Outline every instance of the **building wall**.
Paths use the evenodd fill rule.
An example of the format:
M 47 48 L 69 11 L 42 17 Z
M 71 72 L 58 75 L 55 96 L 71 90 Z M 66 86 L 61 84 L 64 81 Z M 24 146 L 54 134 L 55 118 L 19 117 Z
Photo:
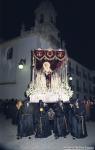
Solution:
M 31 77 L 31 50 L 38 49 L 39 47 L 46 48 L 51 47 L 50 43 L 44 39 L 40 38 L 42 37 L 37 35 L 34 35 L 30 36 L 29 38 L 29 36 L 10 41 L 5 43 L 0 46 L 0 51 L 1 53 L 4 49 L 5 51 L 3 58 L 1 54 L 2 59 L 0 59 L 0 74 L 3 76 L 0 76 L 0 83 L 1 81 L 0 88 L 0 98 L 3 99 L 9 98 L 14 98 L 23 99 L 24 97 L 24 93 L 30 81 Z M 9 48 L 12 47 L 13 49 L 13 57 L 10 63 L 11 63 L 11 70 L 8 64 L 7 55 L 6 55 L 8 48 Z M 18 64 L 21 58 L 26 59 L 26 63 L 23 69 L 21 70 L 18 69 Z
M 73 80 L 71 81 L 72 87 L 74 91 L 74 95 L 73 96 L 74 98 L 78 97 L 80 98 L 84 98 L 84 96 L 88 98 L 91 97 L 93 97 L 94 96 L 93 91 L 93 86 L 92 75 L 92 71 L 88 69 L 73 59 L 71 58 L 69 58 L 68 69 L 68 73 L 71 77 L 72 75 Z

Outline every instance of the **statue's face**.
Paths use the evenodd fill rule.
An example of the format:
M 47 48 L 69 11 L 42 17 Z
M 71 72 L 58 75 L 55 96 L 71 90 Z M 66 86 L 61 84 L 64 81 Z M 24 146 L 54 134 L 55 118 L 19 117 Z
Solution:
M 47 72 L 50 70 L 50 63 L 48 62 L 44 62 L 43 65 L 44 70 Z

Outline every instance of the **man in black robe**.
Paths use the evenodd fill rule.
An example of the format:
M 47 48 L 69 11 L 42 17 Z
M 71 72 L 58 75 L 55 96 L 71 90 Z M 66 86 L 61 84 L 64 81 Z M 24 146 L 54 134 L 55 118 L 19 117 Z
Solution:
M 71 109 L 71 113 L 69 114 L 72 116 L 70 116 L 72 120 L 71 125 L 71 135 L 75 138 L 82 138 L 87 136 L 86 124 L 85 119 L 85 108 L 82 102 L 83 101 L 81 101 L 77 99 L 73 105 Z
M 43 102 L 41 101 L 43 100 L 40 100 L 38 106 L 38 112 L 36 113 L 35 120 L 35 137 L 38 138 L 45 138 L 51 135 L 51 130 L 50 126 L 49 121 L 47 110 L 47 106 L 45 106 Z
M 73 139 L 75 139 L 77 134 L 77 124 L 78 126 L 75 112 L 75 101 L 77 100 L 72 99 L 71 101 L 70 99 L 70 104 L 69 117 L 69 125 L 70 129 L 69 127 L 70 131 L 71 135 L 72 135 Z
M 19 138 L 24 137 L 25 137 L 29 136 L 29 138 L 32 138 L 30 136 L 33 135 L 34 133 L 34 129 L 33 118 L 33 114 L 32 103 L 30 103 L 29 99 L 26 99 L 23 104 L 21 108 L 20 107 L 19 112 L 18 127 L 18 138 L 21 137 Z
M 54 126 L 54 130 L 55 138 L 62 137 L 63 136 L 65 138 L 67 134 L 68 127 L 67 124 L 67 120 L 65 112 L 65 108 L 63 103 L 64 102 L 60 101 L 56 104 L 55 103 L 54 109 L 55 113 Z

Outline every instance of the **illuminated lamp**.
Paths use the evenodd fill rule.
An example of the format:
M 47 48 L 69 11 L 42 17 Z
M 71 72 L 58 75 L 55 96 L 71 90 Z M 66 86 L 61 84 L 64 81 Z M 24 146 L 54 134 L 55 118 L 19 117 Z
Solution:
M 72 76 L 70 76 L 69 79 L 71 82 L 73 80 Z
M 43 108 L 40 108 L 40 112 L 43 112 Z
M 26 64 L 26 60 L 25 59 L 21 59 L 18 65 L 18 67 L 21 71 L 23 69 L 25 64 Z

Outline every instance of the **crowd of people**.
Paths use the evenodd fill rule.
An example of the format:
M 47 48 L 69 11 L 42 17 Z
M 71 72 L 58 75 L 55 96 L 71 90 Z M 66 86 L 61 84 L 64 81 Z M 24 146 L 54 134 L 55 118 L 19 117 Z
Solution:
M 69 135 L 67 134 L 71 134 L 73 139 L 87 137 L 86 121 L 95 121 L 95 101 L 74 99 L 71 99 L 69 103 L 63 103 L 63 101 L 59 100 L 57 101 L 59 102 L 48 104 L 45 103 L 41 100 L 39 100 L 39 103 L 31 103 L 29 98 L 28 98 L 23 101 L 19 100 L 13 100 L 15 99 L 10 100 L 0 101 L 0 112 L 3 112 L 8 120 L 8 118 L 11 118 L 12 120 L 12 124 L 16 125 L 17 127 L 17 139 L 22 139 L 20 138 L 26 137 L 31 138 L 32 134 L 33 136 L 34 134 L 35 138 L 45 138 L 50 136 L 53 134 L 55 138 L 56 139 L 60 137 L 64 137 L 65 138 Z

